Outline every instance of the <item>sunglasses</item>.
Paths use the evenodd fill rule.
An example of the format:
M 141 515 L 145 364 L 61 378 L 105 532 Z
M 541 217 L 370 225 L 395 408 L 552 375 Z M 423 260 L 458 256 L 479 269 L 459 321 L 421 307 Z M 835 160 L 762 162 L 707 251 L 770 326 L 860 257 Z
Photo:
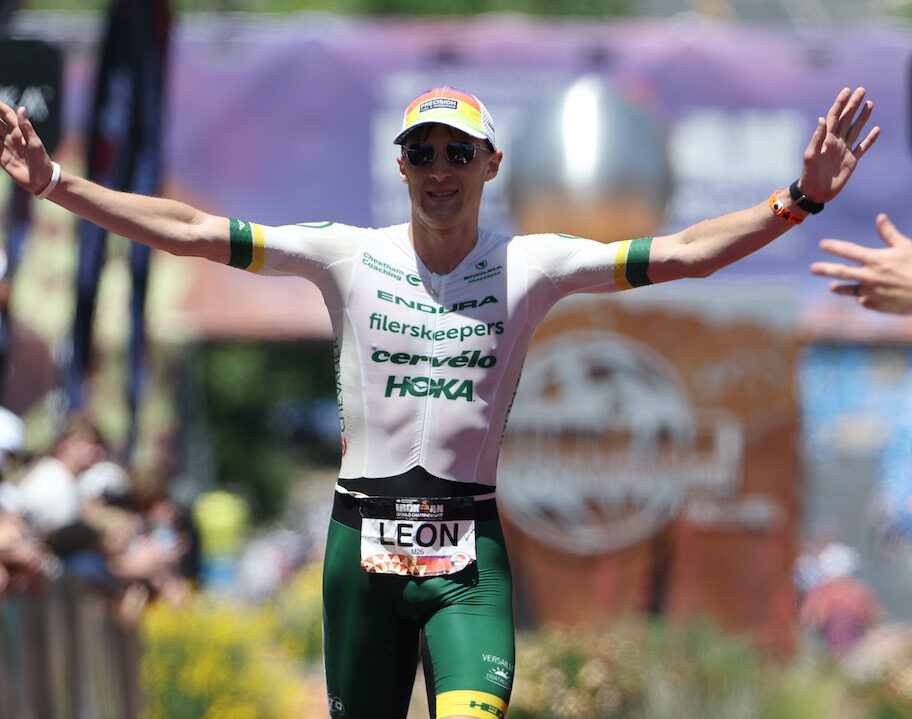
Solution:
M 434 161 L 436 154 L 436 149 L 434 145 L 428 142 L 419 142 L 403 146 L 402 152 L 413 167 L 423 167 L 429 165 Z M 470 142 L 453 141 L 446 145 L 445 154 L 450 163 L 455 166 L 465 166 L 471 163 L 476 155 L 476 149 L 480 146 Z

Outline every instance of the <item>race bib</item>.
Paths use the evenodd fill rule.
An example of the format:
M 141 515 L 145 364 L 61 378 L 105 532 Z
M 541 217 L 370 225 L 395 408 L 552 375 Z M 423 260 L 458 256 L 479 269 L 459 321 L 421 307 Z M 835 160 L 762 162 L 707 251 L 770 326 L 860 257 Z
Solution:
M 371 497 L 360 500 L 361 521 L 361 568 L 366 572 L 416 576 L 438 576 L 452 574 L 463 569 L 476 560 L 474 502 L 471 497 L 445 498 L 393 498 Z

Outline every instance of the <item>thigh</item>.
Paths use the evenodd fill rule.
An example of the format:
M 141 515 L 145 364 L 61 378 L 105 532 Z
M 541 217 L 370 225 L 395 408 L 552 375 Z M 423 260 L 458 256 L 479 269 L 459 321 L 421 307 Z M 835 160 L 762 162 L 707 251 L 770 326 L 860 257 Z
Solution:
M 349 719 L 405 719 L 417 667 L 419 623 L 398 616 L 396 608 L 400 600 L 404 579 L 398 576 L 369 574 L 360 569 L 360 539 L 358 531 L 331 520 L 325 560 L 323 581 L 324 597 L 324 661 L 331 716 Z
M 478 541 L 477 582 L 456 584 L 441 593 L 442 603 L 425 625 L 424 632 L 431 664 L 438 717 L 466 716 L 490 719 L 504 716 L 512 688 L 515 652 L 511 576 L 502 534 L 498 522 L 479 523 Z

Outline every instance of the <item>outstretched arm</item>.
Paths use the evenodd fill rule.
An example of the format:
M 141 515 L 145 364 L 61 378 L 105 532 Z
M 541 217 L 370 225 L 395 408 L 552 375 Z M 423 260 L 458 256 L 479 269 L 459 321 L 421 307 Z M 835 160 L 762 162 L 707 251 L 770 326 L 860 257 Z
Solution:
M 672 235 L 654 238 L 650 251 L 648 275 L 651 282 L 661 282 L 680 278 L 705 276 L 758 250 L 805 218 L 808 213 L 799 207 L 787 189 L 777 191 L 771 201 L 696 224 Z M 820 118 L 803 156 L 803 165 L 797 188 L 809 201 L 826 204 L 842 190 L 854 171 L 859 160 L 877 139 L 881 128 L 875 126 L 859 141 L 873 108 L 873 102 L 864 100 L 865 88 L 844 88 L 837 96 L 826 117 Z M 775 213 L 772 207 L 775 202 L 786 211 L 780 215 Z M 788 215 L 793 216 L 793 223 L 784 218 Z
M 860 265 L 856 266 L 833 262 L 816 262 L 811 265 L 811 273 L 839 281 L 830 282 L 830 290 L 836 294 L 855 297 L 860 305 L 868 309 L 890 314 L 912 314 L 912 240 L 900 233 L 885 214 L 877 215 L 876 223 L 877 231 L 887 247 L 876 249 L 841 240 L 827 239 L 821 241 L 820 247 L 827 252 Z
M 230 256 L 228 219 L 208 214 L 176 201 L 114 191 L 66 172 L 60 172 L 58 182 L 46 197 L 77 215 L 125 237 L 177 255 L 193 255 L 225 263 Z M 54 165 L 21 106 L 17 112 L 0 101 L 0 138 L 3 144 L 0 154 L 0 167 L 27 191 L 37 195 L 47 190 L 54 176 Z

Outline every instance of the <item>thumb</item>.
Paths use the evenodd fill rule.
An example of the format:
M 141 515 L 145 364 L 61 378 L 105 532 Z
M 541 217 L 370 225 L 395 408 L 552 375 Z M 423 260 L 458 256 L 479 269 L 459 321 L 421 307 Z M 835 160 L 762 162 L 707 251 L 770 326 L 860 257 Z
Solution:
M 909 242 L 909 238 L 905 237 L 893 224 L 885 213 L 879 213 L 876 219 L 876 224 L 877 230 L 884 243 L 892 247 L 904 241 Z

